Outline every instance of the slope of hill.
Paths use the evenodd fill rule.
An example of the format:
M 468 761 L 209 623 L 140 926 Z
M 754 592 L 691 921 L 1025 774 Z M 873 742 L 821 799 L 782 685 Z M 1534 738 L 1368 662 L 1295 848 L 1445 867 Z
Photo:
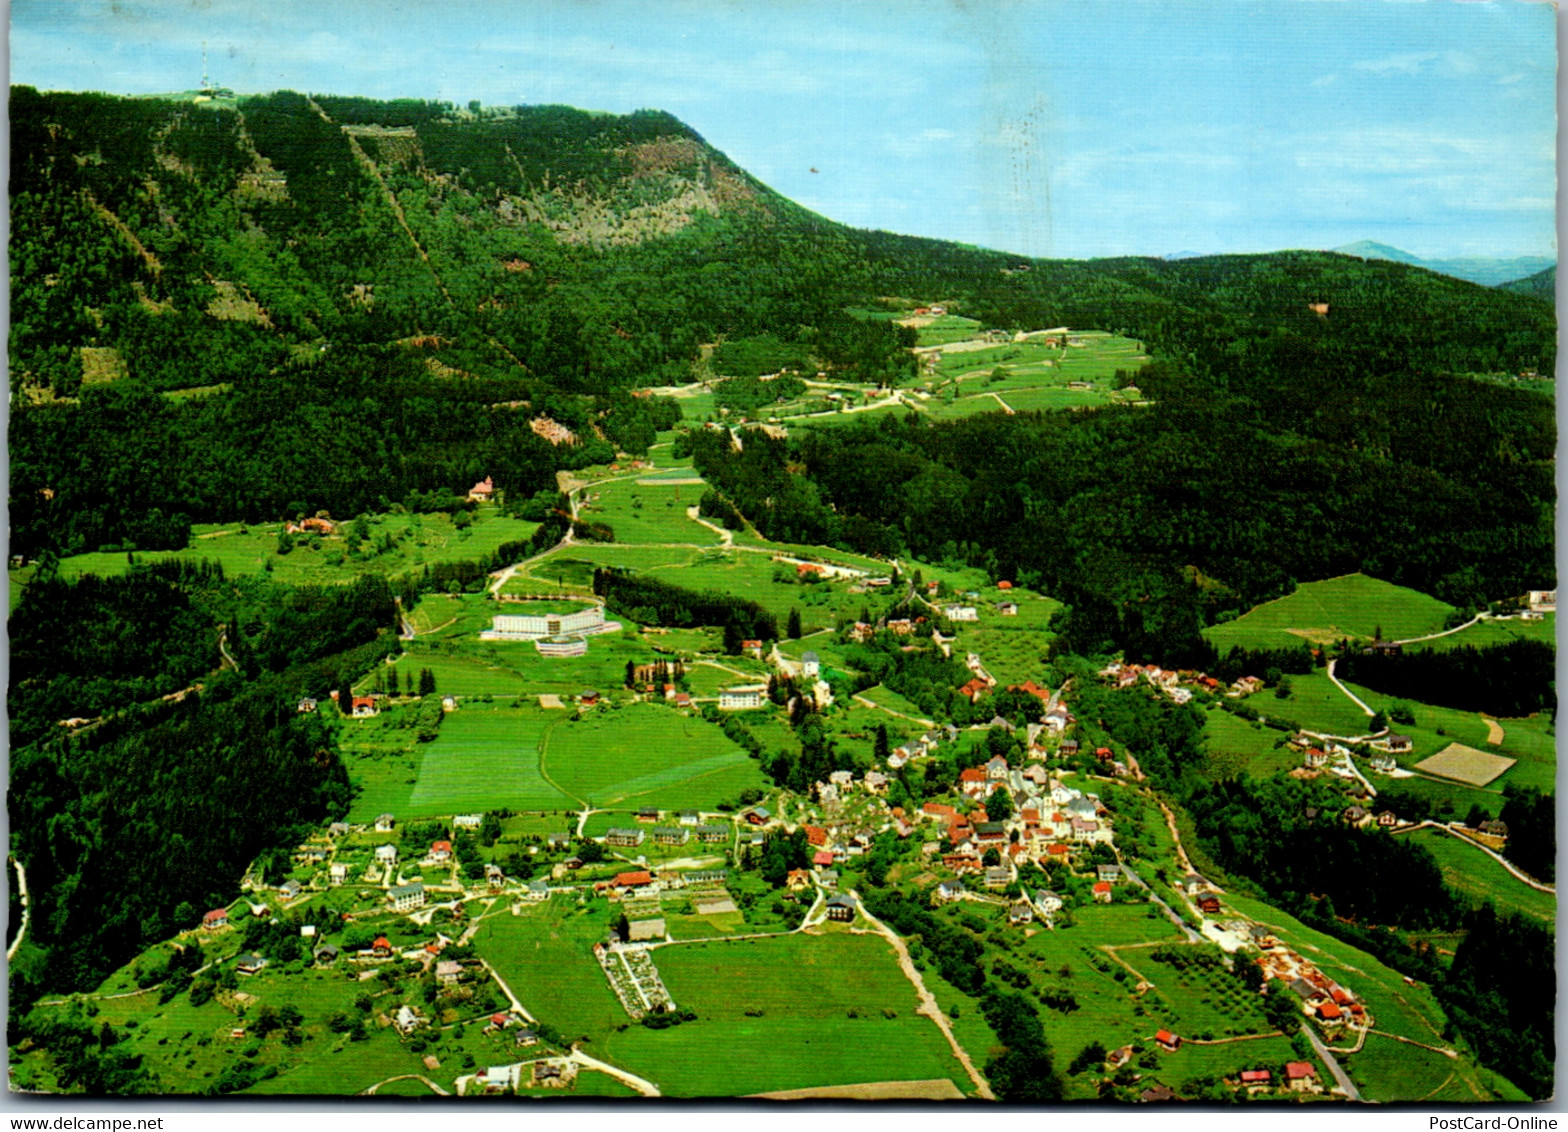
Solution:
M 1377 259 L 1403 263 L 1489 286 L 1497 286 L 1520 280 L 1556 266 L 1551 257 L 1532 256 L 1505 258 L 1479 257 L 1460 257 L 1440 259 L 1424 259 L 1385 244 L 1369 240 L 1362 240 L 1332 250 L 1338 253 L 1366 259 Z
M 1516 293 L 1530 295 L 1554 303 L 1556 298 L 1556 267 L 1553 265 L 1533 275 L 1501 284 L 1500 289 Z

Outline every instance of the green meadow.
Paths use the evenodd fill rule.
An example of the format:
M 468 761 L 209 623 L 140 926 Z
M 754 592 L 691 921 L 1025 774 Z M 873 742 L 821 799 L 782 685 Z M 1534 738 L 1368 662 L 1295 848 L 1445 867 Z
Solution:
M 1317 582 L 1302 583 L 1293 594 L 1256 607 L 1234 621 L 1206 628 L 1202 633 L 1222 652 L 1236 644 L 1244 648 L 1288 648 L 1310 643 L 1331 643 L 1341 638 L 1372 639 L 1380 627 L 1385 640 L 1402 640 L 1440 631 L 1454 608 L 1436 598 L 1359 573 Z
M 716 545 L 721 540 L 718 534 L 688 517 L 687 508 L 697 505 L 706 489 L 700 484 L 654 485 L 627 478 L 595 485 L 581 493 L 588 501 L 579 506 L 578 517 L 585 521 L 608 523 L 614 528 L 616 544 L 663 543 L 692 544 L 698 546 Z
M 1554 896 L 1527 886 L 1487 854 L 1454 836 L 1431 829 L 1420 829 L 1404 836 L 1429 850 L 1437 860 L 1447 885 L 1476 904 L 1490 899 L 1500 913 L 1516 913 L 1533 918 L 1549 926 L 1555 923 L 1556 905 Z
M 661 975 L 677 1006 L 696 1011 L 697 1020 L 659 1031 L 637 1026 L 610 1035 L 600 1055 L 654 1081 L 667 1097 L 732 1096 L 829 1085 L 948 1078 L 964 1089 L 970 1084 L 934 1023 L 916 1014 L 917 995 L 898 967 L 892 948 L 879 936 L 833 933 L 666 946 L 652 952 Z
M 541 772 L 564 792 L 595 807 L 656 805 L 662 808 L 710 808 L 747 787 L 766 785 L 759 765 L 716 726 L 658 704 L 637 704 L 626 708 L 592 713 L 577 721 L 568 717 L 552 729 L 542 749 Z
M 574 800 L 541 771 L 540 751 L 547 732 L 559 722 L 559 715 L 530 708 L 464 709 L 447 715 L 437 739 L 426 746 L 420 771 L 406 808 L 410 818 L 503 808 L 526 810 L 558 809 L 569 805 Z

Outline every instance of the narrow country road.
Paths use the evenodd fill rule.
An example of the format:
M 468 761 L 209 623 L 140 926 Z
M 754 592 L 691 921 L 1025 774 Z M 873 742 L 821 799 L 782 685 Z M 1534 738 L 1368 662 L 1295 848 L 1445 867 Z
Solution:
M 1395 641 L 1391 643 L 1402 645 L 1411 644 L 1436 639 L 1458 633 L 1476 624 L 1481 621 L 1490 619 L 1490 612 L 1481 612 L 1475 617 L 1454 628 L 1427 635 Z
M 444 1097 L 452 1095 L 423 1074 L 402 1074 L 382 1080 L 364 1090 L 360 1095 L 371 1096 L 376 1095 L 378 1089 L 383 1086 L 401 1080 L 413 1079 L 421 1081 L 436 1094 Z
M 1329 1050 L 1321 1041 L 1312 1026 L 1304 1024 L 1302 1028 L 1314 1050 L 1333 1075 L 1341 1091 L 1352 1101 L 1363 1101 L 1358 1088 L 1345 1072 Z
M 29 914 L 29 900 L 24 869 L 20 862 L 13 859 L 12 863 L 16 869 L 18 881 L 18 889 L 22 911 L 21 922 L 16 937 L 7 950 L 6 957 L 8 961 L 13 958 L 23 941 L 28 924 Z
M 1136 886 L 1143 890 L 1173 924 L 1182 932 L 1186 942 L 1196 944 L 1202 939 L 1137 873 L 1118 856 L 1122 871 Z
M 975 1067 L 969 1055 L 958 1042 L 951 1029 L 948 1020 L 927 988 L 914 965 L 904 942 L 896 933 L 872 916 L 855 893 L 861 914 L 873 925 L 876 932 L 887 939 L 896 952 L 901 969 L 915 989 L 921 1004 L 917 1009 L 917 1013 L 927 1016 L 936 1024 L 983 1099 L 996 1100 L 995 1096 L 988 1083 Z
M 1329 661 L 1326 670 L 1328 676 L 1338 689 L 1361 709 L 1369 718 L 1377 714 L 1367 704 L 1352 693 L 1345 686 L 1337 677 L 1335 673 L 1337 659 Z
M 600 1071 L 621 1081 L 637 1091 L 643 1096 L 658 1097 L 662 1095 L 656 1085 L 645 1079 L 583 1053 L 577 1046 L 573 1046 L 570 1053 L 571 1060 L 584 1067 Z
M 1493 849 L 1459 833 L 1448 826 L 1429 819 L 1410 827 L 1394 831 L 1394 835 L 1404 834 L 1423 828 L 1433 828 L 1449 834 L 1493 858 L 1514 876 L 1530 887 L 1542 892 L 1555 896 L 1555 888 L 1531 877 Z

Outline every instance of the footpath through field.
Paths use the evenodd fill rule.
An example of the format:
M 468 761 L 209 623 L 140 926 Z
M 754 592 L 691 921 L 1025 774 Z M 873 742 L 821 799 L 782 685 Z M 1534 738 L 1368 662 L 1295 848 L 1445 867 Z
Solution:
M 857 898 L 861 913 L 880 935 L 887 939 L 896 952 L 901 969 L 914 987 L 921 1004 L 916 1012 L 932 1019 L 947 1040 L 953 1052 L 976 1087 L 979 1096 L 986 1100 L 996 1100 L 995 1096 L 988 1083 L 975 1067 L 968 1054 L 956 1039 L 945 1016 L 915 967 L 904 942 L 898 935 L 871 914 Z

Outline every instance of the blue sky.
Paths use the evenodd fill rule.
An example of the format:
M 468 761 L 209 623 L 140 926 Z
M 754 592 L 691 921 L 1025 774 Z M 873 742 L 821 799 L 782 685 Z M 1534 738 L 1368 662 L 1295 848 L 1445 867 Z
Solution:
M 1555 254 L 1556 15 L 1550 5 L 1522 0 L 957 0 L 666 0 L 440 0 L 308 0 L 12 0 L 11 81 L 46 88 L 148 93 L 196 86 L 205 39 L 213 80 L 245 93 L 277 89 L 497 103 L 558 103 L 618 112 L 650 107 L 670 110 L 766 183 L 822 214 L 843 222 L 1051 256 L 1272 250 L 1376 239 L 1424 256 Z

